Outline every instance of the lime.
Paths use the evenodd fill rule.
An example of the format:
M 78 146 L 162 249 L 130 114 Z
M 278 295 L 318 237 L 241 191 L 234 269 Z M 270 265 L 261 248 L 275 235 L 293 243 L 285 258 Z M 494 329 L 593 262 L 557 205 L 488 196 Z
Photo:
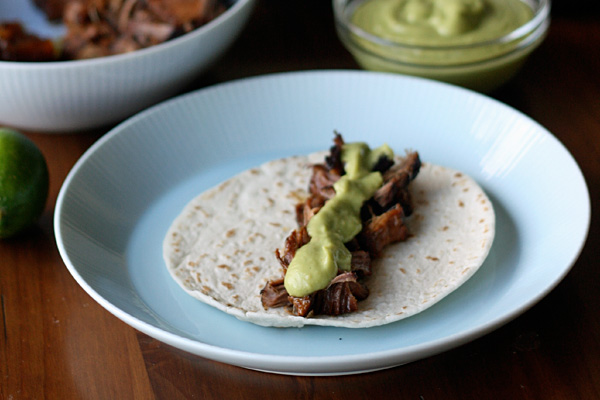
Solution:
M 45 158 L 35 143 L 19 132 L 6 128 L 0 128 L 0 238 L 6 238 L 15 235 L 35 223 L 39 218 L 44 209 L 48 194 L 49 176 Z

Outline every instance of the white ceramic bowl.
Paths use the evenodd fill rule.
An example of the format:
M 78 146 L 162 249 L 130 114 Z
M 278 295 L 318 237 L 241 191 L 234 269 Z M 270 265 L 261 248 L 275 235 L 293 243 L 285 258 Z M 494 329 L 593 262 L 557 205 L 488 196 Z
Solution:
M 248 20 L 256 0 L 237 0 L 227 11 L 214 20 L 183 36 L 155 46 L 125 54 L 84 60 L 31 63 L 0 61 L 0 123 L 18 128 L 43 132 L 65 132 L 91 129 L 115 123 L 151 105 L 178 93 L 222 55 L 238 36 Z M 11 5 L 7 3 L 0 7 L 0 11 L 11 11 Z M 0 15 L 0 19 L 6 20 L 7 15 Z

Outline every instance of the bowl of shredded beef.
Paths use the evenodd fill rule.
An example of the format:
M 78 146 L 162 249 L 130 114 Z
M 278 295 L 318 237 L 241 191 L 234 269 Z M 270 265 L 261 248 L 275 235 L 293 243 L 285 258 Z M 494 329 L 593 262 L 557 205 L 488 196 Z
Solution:
M 222 56 L 241 33 L 249 18 L 256 0 L 29 0 L 21 2 L 0 4 L 0 124 L 41 132 L 64 132 L 81 131 L 112 125 L 143 109 L 179 93 Z M 50 26 L 55 34 L 48 34 L 40 25 Z

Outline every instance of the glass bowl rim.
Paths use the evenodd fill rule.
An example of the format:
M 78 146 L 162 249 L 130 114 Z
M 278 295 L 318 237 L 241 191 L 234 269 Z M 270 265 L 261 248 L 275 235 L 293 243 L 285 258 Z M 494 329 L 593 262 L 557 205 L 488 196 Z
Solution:
M 354 0 L 332 0 L 334 16 L 336 25 L 361 38 L 379 46 L 402 50 L 439 51 L 447 52 L 457 50 L 470 50 L 500 44 L 504 44 L 516 41 L 525 38 L 529 35 L 536 32 L 541 27 L 546 31 L 550 16 L 551 0 L 538 0 L 536 9 L 532 18 L 524 24 L 504 35 L 497 38 L 467 44 L 449 45 L 420 45 L 403 43 L 383 38 L 368 32 L 350 22 L 348 15 L 345 11 L 348 3 Z M 525 2 L 531 5 L 530 2 Z

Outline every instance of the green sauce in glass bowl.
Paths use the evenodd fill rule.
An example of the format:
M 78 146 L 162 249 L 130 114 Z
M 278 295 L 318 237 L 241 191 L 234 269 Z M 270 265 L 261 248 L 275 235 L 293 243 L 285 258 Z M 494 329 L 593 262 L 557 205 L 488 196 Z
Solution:
M 393 72 L 424 77 L 448 82 L 484 92 L 491 91 L 508 81 L 520 68 L 528 56 L 543 40 L 548 29 L 550 0 L 527 1 L 517 0 L 333 0 L 338 35 L 361 67 L 371 70 Z

